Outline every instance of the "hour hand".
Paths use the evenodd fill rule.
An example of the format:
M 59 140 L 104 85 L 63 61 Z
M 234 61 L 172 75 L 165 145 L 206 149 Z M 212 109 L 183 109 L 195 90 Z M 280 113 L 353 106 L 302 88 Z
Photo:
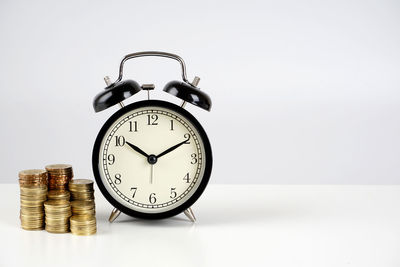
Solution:
M 129 146 L 137 152 L 141 154 L 147 158 L 150 156 L 138 147 L 132 144 L 133 143 L 126 142 Z

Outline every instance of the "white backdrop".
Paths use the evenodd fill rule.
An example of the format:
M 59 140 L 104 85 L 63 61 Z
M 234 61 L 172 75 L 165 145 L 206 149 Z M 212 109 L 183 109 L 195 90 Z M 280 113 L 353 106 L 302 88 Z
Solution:
M 2 1 L 0 5 L 0 54 L 1 130 L 1 182 L 16 182 L 19 169 L 40 168 L 47 164 L 63 162 L 74 164 L 76 177 L 91 178 L 91 151 L 94 140 L 101 126 L 117 107 L 95 114 L 92 108 L 93 97 L 104 88 L 103 76 L 108 75 L 116 79 L 120 60 L 125 54 L 145 50 L 160 50 L 179 54 L 186 60 L 190 80 L 196 75 L 201 77 L 200 87 L 212 97 L 214 109 L 209 113 L 192 106 L 187 107 L 201 122 L 210 136 L 214 153 L 213 183 L 249 183 L 302 184 L 310 183 L 389 184 L 400 182 L 400 4 L 395 1 L 231 1 Z M 151 58 L 130 61 L 126 64 L 125 77 L 134 79 L 141 83 L 156 83 L 156 91 L 152 97 L 181 103 L 160 90 L 167 81 L 180 78 L 179 64 L 171 60 Z M 145 92 L 126 101 L 130 102 L 145 98 Z

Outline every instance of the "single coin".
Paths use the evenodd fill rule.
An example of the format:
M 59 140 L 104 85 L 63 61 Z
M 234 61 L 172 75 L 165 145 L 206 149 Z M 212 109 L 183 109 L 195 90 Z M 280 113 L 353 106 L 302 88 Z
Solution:
M 79 185 L 93 185 L 93 181 L 88 179 L 74 179 L 70 181 L 70 186 Z

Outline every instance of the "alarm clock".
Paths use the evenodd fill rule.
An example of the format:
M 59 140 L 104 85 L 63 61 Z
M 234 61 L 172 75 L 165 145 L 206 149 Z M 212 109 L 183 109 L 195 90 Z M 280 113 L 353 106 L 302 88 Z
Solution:
M 183 212 L 192 221 L 196 220 L 191 207 L 202 194 L 208 183 L 212 168 L 212 152 L 210 143 L 206 133 L 196 118 L 184 108 L 187 102 L 210 112 L 211 107 L 211 100 L 209 96 L 198 88 L 199 78 L 195 77 L 191 84 L 187 79 L 185 63 L 182 58 L 175 54 L 153 51 L 128 54 L 121 60 L 118 79 L 113 84 L 107 76 L 105 79 L 107 87 L 94 98 L 93 106 L 96 113 L 115 105 L 120 105 L 120 109 L 111 116 L 105 123 L 98 134 L 94 145 L 92 157 L 92 166 L 95 179 L 101 192 L 114 208 L 108 221 L 113 222 L 121 212 L 134 217 L 146 219 L 161 219 L 171 217 Z M 124 63 L 130 59 L 147 56 L 165 57 L 176 60 L 180 63 L 182 74 L 182 81 L 172 81 L 166 84 L 163 90 L 181 99 L 182 103 L 180 106 L 169 102 L 150 99 L 150 91 L 156 87 L 150 83 L 141 85 L 133 80 L 122 80 Z M 135 102 L 125 106 L 122 101 L 142 91 L 147 91 L 147 100 Z

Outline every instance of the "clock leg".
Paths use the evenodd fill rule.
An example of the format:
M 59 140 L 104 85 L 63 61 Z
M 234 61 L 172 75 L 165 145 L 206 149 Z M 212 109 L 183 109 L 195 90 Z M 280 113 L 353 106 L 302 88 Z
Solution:
M 189 218 L 191 222 L 195 222 L 196 220 L 196 218 L 191 208 L 190 207 L 184 211 L 184 214 Z
M 116 208 L 114 208 L 111 213 L 109 218 L 109 222 L 111 223 L 120 215 L 121 211 Z

